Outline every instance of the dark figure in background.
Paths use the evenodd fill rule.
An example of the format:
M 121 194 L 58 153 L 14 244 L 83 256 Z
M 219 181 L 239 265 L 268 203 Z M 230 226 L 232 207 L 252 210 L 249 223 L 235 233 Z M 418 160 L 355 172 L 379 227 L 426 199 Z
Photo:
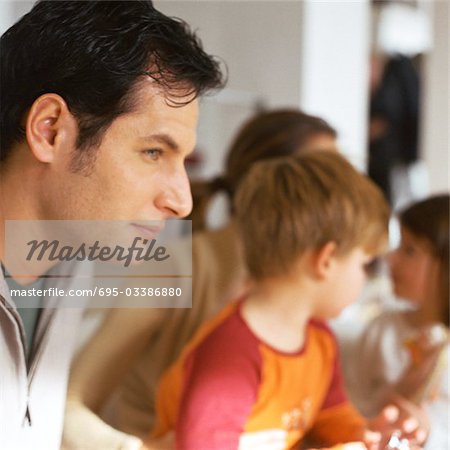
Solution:
M 368 174 L 382 189 L 391 204 L 393 203 L 392 180 L 392 168 L 397 165 L 406 166 L 416 161 L 418 157 L 418 127 L 420 88 L 419 76 L 413 61 L 408 57 L 397 55 L 384 61 L 379 57 L 373 57 L 372 64 L 369 139 L 369 157 Z

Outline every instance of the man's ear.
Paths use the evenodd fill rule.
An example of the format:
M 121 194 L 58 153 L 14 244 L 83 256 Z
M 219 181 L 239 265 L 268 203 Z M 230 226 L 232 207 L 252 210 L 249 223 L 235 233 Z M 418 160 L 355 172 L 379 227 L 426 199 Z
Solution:
M 327 277 L 334 265 L 337 250 L 337 246 L 335 242 L 332 241 L 328 242 L 318 249 L 316 251 L 313 257 L 314 272 L 317 277 L 322 279 Z
M 73 140 L 76 136 L 77 131 L 77 127 L 75 119 L 69 111 L 66 103 L 63 98 L 56 94 L 45 94 L 35 100 L 28 113 L 25 126 L 28 145 L 35 158 L 41 162 L 48 163 L 53 162 L 59 147 L 69 139 Z

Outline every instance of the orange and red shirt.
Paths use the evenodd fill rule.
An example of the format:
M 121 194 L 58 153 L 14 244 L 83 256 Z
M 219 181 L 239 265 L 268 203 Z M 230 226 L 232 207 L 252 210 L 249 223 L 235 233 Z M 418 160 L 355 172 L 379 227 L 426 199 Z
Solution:
M 176 449 L 191 450 L 230 450 L 238 448 L 241 433 L 278 429 L 287 431 L 285 449 L 290 449 L 299 444 L 305 435 L 324 446 L 329 446 L 344 442 L 361 440 L 365 421 L 347 400 L 338 359 L 337 343 L 330 329 L 321 321 L 311 320 L 307 326 L 305 343 L 300 352 L 286 353 L 274 349 L 254 335 L 241 316 L 239 302 L 230 305 L 212 319 L 204 324 L 186 347 L 178 360 L 164 373 L 159 386 L 156 399 L 157 419 L 153 433 L 153 437 L 159 437 L 171 430 L 176 430 Z

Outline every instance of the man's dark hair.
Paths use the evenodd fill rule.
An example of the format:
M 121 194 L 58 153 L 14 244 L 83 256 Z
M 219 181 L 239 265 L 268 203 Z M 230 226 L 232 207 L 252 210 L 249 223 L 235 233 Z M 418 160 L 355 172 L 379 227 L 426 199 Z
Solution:
M 39 2 L 1 37 L 1 102 L 0 125 L 1 137 L 0 160 L 6 159 L 14 143 L 23 139 L 25 133 L 21 123 L 23 115 L 38 97 L 46 93 L 55 93 L 64 98 L 72 114 L 77 118 L 79 130 L 77 147 L 82 150 L 99 144 L 104 133 L 115 118 L 133 109 L 135 102 L 134 89 L 143 77 L 150 76 L 162 88 L 167 102 L 173 106 L 185 104 L 210 89 L 218 88 L 223 85 L 223 77 L 218 62 L 204 52 L 199 40 L 183 21 L 168 17 L 156 10 L 150 0 L 124 1 L 43 1 Z

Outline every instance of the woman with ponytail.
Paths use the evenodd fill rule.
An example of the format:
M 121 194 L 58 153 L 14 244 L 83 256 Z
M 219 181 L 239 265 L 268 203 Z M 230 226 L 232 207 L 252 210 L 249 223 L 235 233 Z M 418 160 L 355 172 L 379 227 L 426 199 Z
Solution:
M 255 162 L 262 160 L 293 155 L 305 149 L 320 150 L 336 150 L 336 131 L 322 119 L 315 117 L 293 109 L 286 109 L 259 113 L 244 124 L 232 142 L 225 163 L 225 168 L 223 174 L 207 181 L 194 180 L 191 184 L 194 208 L 191 217 L 193 224 L 193 232 L 206 229 L 206 218 L 210 201 L 218 192 L 224 192 L 231 204 L 237 188 L 243 178 Z
M 292 155 L 305 150 L 325 149 L 336 150 L 336 132 L 322 119 L 305 114 L 297 110 L 278 110 L 257 114 L 242 127 L 230 147 L 223 175 L 206 182 L 192 182 L 192 189 L 194 201 L 192 251 L 193 277 L 192 308 L 164 309 L 112 309 L 96 334 L 83 350 L 74 363 L 69 388 L 66 418 L 65 449 L 79 448 L 70 444 L 70 436 L 76 434 L 76 430 L 83 429 L 86 443 L 82 450 L 91 449 L 87 444 L 95 442 L 96 448 L 129 448 L 124 445 L 135 435 L 143 441 L 153 424 L 155 409 L 154 401 L 157 382 L 163 371 L 176 359 L 184 345 L 203 322 L 214 314 L 244 289 L 245 271 L 239 243 L 233 222 L 233 212 L 230 206 L 230 221 L 226 226 L 215 230 L 207 230 L 206 217 L 211 198 L 220 191 L 224 192 L 232 203 L 234 194 L 244 176 L 254 163 L 261 160 Z M 119 385 L 120 389 L 111 428 L 99 416 L 107 400 Z M 147 442 L 145 449 L 157 449 L 161 446 Z

